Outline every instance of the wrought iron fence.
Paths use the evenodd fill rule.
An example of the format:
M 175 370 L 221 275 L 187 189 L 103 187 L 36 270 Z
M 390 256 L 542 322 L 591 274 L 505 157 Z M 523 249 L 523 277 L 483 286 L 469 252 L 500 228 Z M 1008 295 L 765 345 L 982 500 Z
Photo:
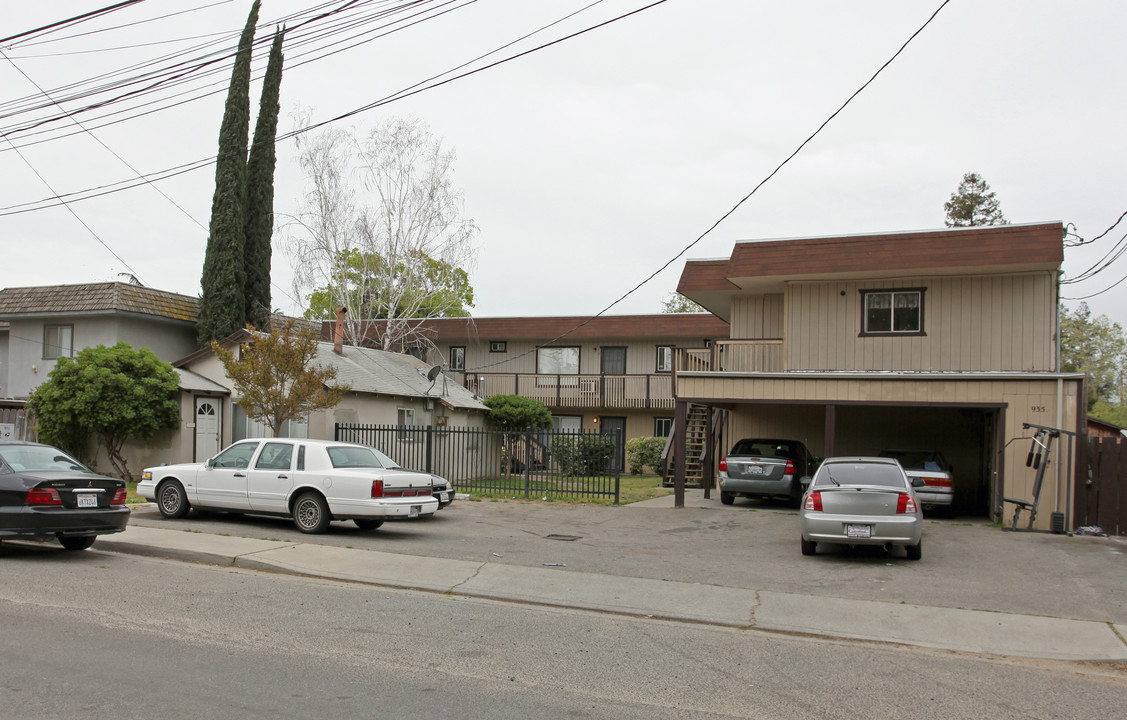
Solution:
M 464 427 L 339 424 L 335 426 L 334 438 L 339 441 L 354 442 L 375 447 L 406 468 L 432 473 L 447 479 L 458 492 L 487 492 L 534 498 L 560 498 L 609 497 L 619 501 L 622 450 L 625 444 L 621 433 L 545 431 L 513 432 Z

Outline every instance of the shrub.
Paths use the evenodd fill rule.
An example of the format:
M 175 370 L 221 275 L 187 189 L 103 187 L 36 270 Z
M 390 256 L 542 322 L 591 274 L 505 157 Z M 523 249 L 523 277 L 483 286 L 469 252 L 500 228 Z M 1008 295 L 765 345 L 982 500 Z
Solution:
M 652 437 L 637 437 L 627 440 L 625 448 L 627 461 L 630 467 L 631 474 L 640 474 L 647 466 L 655 474 L 660 472 L 661 456 L 665 446 L 666 438 Z
M 616 445 L 615 438 L 599 435 L 560 435 L 552 438 L 550 450 L 561 474 L 571 476 L 590 476 L 604 474 L 607 466 L 614 456 Z

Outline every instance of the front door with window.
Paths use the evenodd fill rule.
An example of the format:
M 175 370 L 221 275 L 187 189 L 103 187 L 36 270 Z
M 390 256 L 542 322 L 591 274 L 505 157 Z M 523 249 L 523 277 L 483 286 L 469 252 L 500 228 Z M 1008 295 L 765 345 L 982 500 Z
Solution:
M 600 420 L 601 433 L 606 436 L 614 438 L 617 444 L 616 451 L 612 459 L 611 466 L 607 468 L 608 472 L 621 472 L 624 467 L 624 453 L 626 434 L 626 417 L 612 417 L 602 416 Z
M 202 462 L 216 455 L 220 449 L 221 407 L 221 400 L 217 398 L 195 397 L 195 439 L 194 462 Z

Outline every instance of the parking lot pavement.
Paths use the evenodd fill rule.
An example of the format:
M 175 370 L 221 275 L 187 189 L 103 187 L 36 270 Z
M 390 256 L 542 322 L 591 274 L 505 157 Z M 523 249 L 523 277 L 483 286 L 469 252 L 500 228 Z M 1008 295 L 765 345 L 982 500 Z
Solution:
M 690 491 L 684 509 L 674 509 L 669 499 L 619 507 L 566 505 L 551 503 L 459 501 L 430 519 L 387 523 L 377 531 L 361 532 L 351 523 L 334 523 L 328 535 L 301 535 L 286 520 L 212 514 L 176 521 L 164 520 L 151 505 L 134 511 L 133 527 L 199 531 L 180 535 L 208 537 L 222 545 L 222 534 L 269 543 L 274 562 L 285 564 L 325 547 L 366 552 L 387 569 L 397 563 L 419 575 L 423 564 L 439 572 L 437 586 L 471 588 L 458 574 L 470 568 L 478 586 L 492 581 L 512 598 L 552 604 L 551 592 L 564 592 L 564 600 L 578 602 L 574 588 L 600 584 L 619 593 L 590 600 L 597 608 L 632 613 L 643 605 L 637 598 L 658 597 L 654 590 L 666 588 L 657 616 L 676 616 L 676 608 L 694 603 L 671 592 L 675 587 L 692 599 L 723 595 L 714 607 L 726 606 L 725 623 L 748 615 L 745 607 L 755 609 L 748 623 L 762 628 L 801 632 L 810 625 L 778 611 L 787 604 L 877 608 L 878 614 L 855 613 L 859 632 L 872 634 L 883 616 L 889 641 L 932 645 L 944 635 L 906 639 L 896 634 L 919 623 L 947 629 L 957 616 L 980 636 L 992 620 L 1011 653 L 1023 655 L 1023 643 L 1060 644 L 1045 638 L 1073 635 L 1080 628 L 1121 645 L 1112 624 L 1127 627 L 1127 573 L 1123 572 L 1126 544 L 1122 539 L 1004 532 L 981 519 L 927 520 L 922 561 L 915 562 L 871 548 L 822 552 L 813 558 L 800 556 L 797 514 L 781 505 L 747 500 L 723 507 L 717 498 L 706 500 Z M 1020 631 L 990 613 L 1043 617 L 1047 621 Z M 98 541 L 105 549 L 130 540 L 130 532 Z M 257 551 L 231 550 L 247 564 Z M 829 628 L 827 634 L 850 638 L 847 628 Z M 301 544 L 303 552 L 282 552 Z

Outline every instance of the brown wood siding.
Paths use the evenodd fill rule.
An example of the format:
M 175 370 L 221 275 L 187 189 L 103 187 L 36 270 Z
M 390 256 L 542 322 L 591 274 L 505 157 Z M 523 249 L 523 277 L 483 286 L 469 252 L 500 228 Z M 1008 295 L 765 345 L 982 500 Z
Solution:
M 858 282 L 790 283 L 787 287 L 787 368 L 791 370 L 838 371 L 982 371 L 1037 372 L 1054 370 L 1055 334 L 1055 277 L 1049 272 L 997 276 L 910 278 Z M 924 287 L 924 336 L 862 336 L 862 290 L 908 288 Z

